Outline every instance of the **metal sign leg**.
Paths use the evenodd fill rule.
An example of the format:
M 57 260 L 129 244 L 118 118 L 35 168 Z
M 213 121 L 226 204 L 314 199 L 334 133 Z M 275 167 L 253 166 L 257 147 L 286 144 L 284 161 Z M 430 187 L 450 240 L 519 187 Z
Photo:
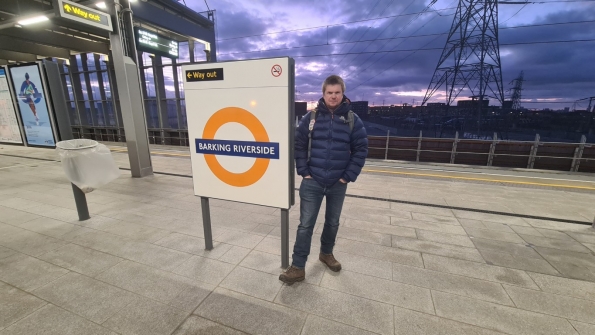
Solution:
M 201 204 L 203 224 L 204 231 L 205 245 L 205 250 L 213 250 L 213 245 L 211 225 L 210 211 L 209 202 L 209 198 L 201 197 Z
M 79 218 L 79 221 L 83 221 L 89 219 L 90 217 L 85 193 L 75 185 L 71 183 L 77 210 Z
M 285 209 L 281 209 L 281 262 L 283 270 L 289 266 L 289 210 Z

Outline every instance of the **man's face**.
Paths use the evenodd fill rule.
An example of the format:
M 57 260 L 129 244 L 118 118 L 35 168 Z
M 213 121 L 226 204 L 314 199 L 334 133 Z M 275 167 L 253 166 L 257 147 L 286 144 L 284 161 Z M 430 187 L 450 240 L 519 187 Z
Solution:
M 343 96 L 342 88 L 340 84 L 336 84 L 334 85 L 327 85 L 323 96 L 326 106 L 330 109 L 334 109 L 338 107 L 342 100 Z

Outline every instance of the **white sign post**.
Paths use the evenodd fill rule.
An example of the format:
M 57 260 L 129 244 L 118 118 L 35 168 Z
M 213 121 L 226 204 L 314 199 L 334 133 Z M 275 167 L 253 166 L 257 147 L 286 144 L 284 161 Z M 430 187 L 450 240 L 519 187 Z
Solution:
M 201 197 L 206 249 L 212 249 L 212 239 L 208 199 L 212 198 L 272 207 L 281 208 L 282 238 L 282 267 L 289 266 L 289 210 L 294 203 L 294 157 L 293 153 L 294 121 L 294 61 L 290 57 L 198 64 L 182 66 L 184 83 L 194 189 L 195 195 Z

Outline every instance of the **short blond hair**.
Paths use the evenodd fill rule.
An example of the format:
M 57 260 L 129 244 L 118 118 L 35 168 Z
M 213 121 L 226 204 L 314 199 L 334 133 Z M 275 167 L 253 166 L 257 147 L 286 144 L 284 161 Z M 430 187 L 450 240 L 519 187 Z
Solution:
M 342 91 L 342 93 L 345 93 L 346 88 L 345 84 L 343 80 L 340 76 L 336 75 L 331 75 L 324 80 L 322 87 L 322 92 L 324 95 L 327 86 L 330 85 L 341 85 Z

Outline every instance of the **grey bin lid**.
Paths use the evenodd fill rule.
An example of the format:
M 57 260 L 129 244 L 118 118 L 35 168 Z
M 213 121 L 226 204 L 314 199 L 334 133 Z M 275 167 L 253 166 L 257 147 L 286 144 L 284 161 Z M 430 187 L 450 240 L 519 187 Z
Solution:
M 61 141 L 56 144 L 56 147 L 62 150 L 76 150 L 87 149 L 92 148 L 98 145 L 98 142 L 93 140 L 87 139 L 75 139 L 71 140 Z

